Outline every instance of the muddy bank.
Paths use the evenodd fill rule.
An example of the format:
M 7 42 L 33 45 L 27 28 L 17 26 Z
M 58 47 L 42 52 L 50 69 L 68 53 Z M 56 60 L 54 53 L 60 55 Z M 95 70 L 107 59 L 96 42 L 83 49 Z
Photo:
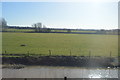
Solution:
M 105 68 L 109 67 L 114 68 L 114 67 L 116 68 L 120 66 L 119 64 L 118 66 L 117 59 L 118 58 L 103 57 L 91 57 L 75 56 L 25 56 L 21 57 L 2 57 L 2 62 L 3 66 L 5 64 L 14 64 L 29 65 L 34 65 L 49 66 L 65 66 L 80 67 L 89 67 L 96 68 L 94 67 L 101 68 Z

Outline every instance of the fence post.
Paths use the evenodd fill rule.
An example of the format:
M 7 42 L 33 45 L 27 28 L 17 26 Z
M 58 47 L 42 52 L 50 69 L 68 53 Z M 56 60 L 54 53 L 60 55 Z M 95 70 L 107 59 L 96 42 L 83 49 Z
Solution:
M 112 58 L 112 52 L 110 50 L 110 62 Z
M 29 56 L 29 51 L 27 51 L 27 56 Z
M 81 48 L 80 50 L 80 57 L 81 55 Z
M 5 49 L 5 55 L 7 53 Z
M 51 56 L 51 50 L 49 50 L 49 56 Z
M 110 58 L 112 53 L 110 50 Z
M 91 56 L 91 51 L 89 51 L 89 60 Z
M 70 57 L 71 55 L 71 49 L 70 51 Z

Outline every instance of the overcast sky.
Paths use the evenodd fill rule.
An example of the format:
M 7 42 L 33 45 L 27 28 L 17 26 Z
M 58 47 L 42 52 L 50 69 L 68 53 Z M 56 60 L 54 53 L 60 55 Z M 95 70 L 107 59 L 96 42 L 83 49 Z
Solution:
M 99 2 L 93 1 L 91 2 L 2 2 L 2 17 L 4 17 L 10 26 L 11 25 L 21 25 L 30 26 L 34 23 L 39 22 L 41 22 L 48 27 L 57 28 L 67 28 L 92 29 L 117 29 L 118 27 L 118 2 Z

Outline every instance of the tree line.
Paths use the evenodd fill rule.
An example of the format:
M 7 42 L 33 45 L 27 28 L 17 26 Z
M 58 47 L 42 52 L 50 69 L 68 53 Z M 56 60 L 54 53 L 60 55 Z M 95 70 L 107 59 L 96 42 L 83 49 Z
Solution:
M 79 31 L 95 31 L 94 34 L 116 34 L 114 35 L 120 34 L 120 29 L 116 29 L 108 30 L 102 29 L 98 30 L 92 29 L 68 29 L 54 28 L 48 28 L 40 22 L 32 24 L 32 27 L 27 27 L 13 26 L 9 26 L 8 27 L 7 22 L 4 18 L 0 18 L 0 31 L 4 31 L 3 32 L 8 30 L 6 29 L 33 29 L 35 33 L 36 32 L 48 32 L 46 33 L 55 32 L 55 31 L 60 32 L 64 31 L 62 32 L 64 33 L 82 33 Z M 89 34 L 91 32 L 85 32 Z M 60 31 L 56 31 L 58 30 Z M 77 32 L 74 32 L 75 31 Z

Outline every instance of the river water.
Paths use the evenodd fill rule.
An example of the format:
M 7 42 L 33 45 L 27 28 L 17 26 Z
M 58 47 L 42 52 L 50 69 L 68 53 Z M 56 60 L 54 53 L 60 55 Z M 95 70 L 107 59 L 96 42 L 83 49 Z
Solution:
M 2 69 L 2 77 L 5 78 L 65 78 L 63 77 L 72 78 L 118 78 L 118 69 L 88 69 L 84 68 L 72 67 L 55 67 L 39 66 L 32 66 L 30 67 L 31 66 L 20 69 Z

